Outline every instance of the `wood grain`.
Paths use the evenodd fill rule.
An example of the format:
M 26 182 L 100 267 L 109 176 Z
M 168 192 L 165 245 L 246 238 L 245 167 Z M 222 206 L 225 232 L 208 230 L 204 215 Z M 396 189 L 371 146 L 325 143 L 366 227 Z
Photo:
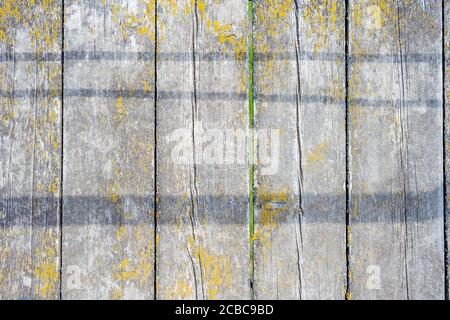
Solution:
M 352 59 L 349 71 L 349 119 L 351 192 L 350 197 L 350 218 L 351 252 L 350 256 L 351 280 L 350 294 L 353 299 L 443 299 L 444 292 L 443 185 L 442 122 L 442 32 L 441 1 L 414 1 L 350 1 L 350 54 Z
M 33 4 L 26 1 L 16 1 L 4 0 L 0 5 L 2 16 L 0 23 L 0 54 L 3 58 L 0 63 L 0 235 L 0 299 L 54 299 L 59 297 L 59 278 L 60 244 L 59 213 L 61 130 L 60 125 L 61 97 L 60 93 L 61 75 L 61 5 L 60 1 L 37 1 Z
M 444 58 L 444 99 L 445 103 L 444 108 L 445 119 L 444 120 L 444 139 L 445 179 L 446 188 L 445 201 L 446 208 L 445 206 L 446 223 L 444 232 L 446 237 L 446 250 L 445 254 L 446 282 L 447 295 L 446 298 L 448 299 L 450 292 L 449 290 L 450 286 L 450 280 L 448 276 L 450 256 L 448 250 L 450 244 L 448 236 L 450 233 L 449 215 L 450 211 L 450 196 L 449 192 L 450 188 L 450 174 L 449 176 L 450 168 L 450 4 L 444 1 L 443 4 L 443 11 L 444 15 L 443 19 L 444 27 L 444 52 L 443 50 Z
M 62 299 L 152 299 L 154 295 L 154 227 L 153 223 L 154 177 L 154 77 L 155 3 L 137 1 L 100 1 L 75 0 L 66 2 L 64 97 L 64 189 L 62 292 Z
M 288 0 L 266 1 L 254 1 L 255 93 L 255 114 L 257 161 L 255 179 L 256 200 L 255 215 L 255 297 L 261 299 L 344 299 L 346 278 L 345 233 L 345 82 L 345 7 L 343 1 L 294 1 Z M 277 137 L 276 131 L 270 143 L 265 136 L 270 134 L 268 130 L 279 130 L 279 148 L 275 148 Z
M 448 266 L 450 138 L 450 6 L 447 1 L 397 0 L 128 0 L 2 0 L 0 4 L 0 299 L 443 299 L 449 296 Z
M 249 272 L 248 191 L 248 167 L 245 161 L 246 147 L 235 150 L 233 155 L 226 158 L 224 137 L 229 130 L 233 133 L 240 128 L 246 135 L 247 121 L 247 101 L 246 97 L 247 77 L 245 53 L 247 40 L 247 0 L 207 1 L 199 0 L 187 1 L 162 2 L 158 3 L 157 114 L 157 182 L 158 198 L 157 299 L 241 299 L 250 297 Z M 234 159 L 244 155 L 244 162 L 239 163 Z

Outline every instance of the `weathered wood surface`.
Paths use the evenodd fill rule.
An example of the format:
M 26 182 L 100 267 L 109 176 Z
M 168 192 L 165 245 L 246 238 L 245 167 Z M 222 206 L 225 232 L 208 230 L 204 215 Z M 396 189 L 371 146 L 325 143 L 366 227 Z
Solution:
M 129 1 L 104 1 L 74 0 L 65 2 L 64 132 L 63 225 L 62 299 L 152 299 L 154 295 L 154 230 L 153 226 L 154 172 L 154 80 L 155 2 Z
M 27 1 L 17 1 L 5 0 L 0 3 L 0 255 L 0 299 L 57 299 L 59 295 L 59 256 L 60 234 L 59 225 L 60 161 L 61 139 L 60 121 L 61 99 L 60 91 L 61 79 L 60 47 L 61 31 L 61 1 L 37 1 L 33 4 Z
M 230 155 L 226 153 L 233 137 L 224 134 L 242 129 L 245 136 L 247 125 L 247 73 L 246 69 L 247 27 L 247 0 L 207 1 L 186 1 L 158 2 L 157 108 L 157 190 L 158 196 L 157 213 L 157 299 L 242 299 L 250 297 L 249 275 L 248 190 L 248 169 L 245 159 L 240 163 L 236 157 L 245 156 L 246 151 L 245 145 Z
M 350 197 L 350 294 L 353 299 L 444 299 L 443 177 L 442 104 L 442 36 L 441 1 L 350 1 L 350 37 L 349 42 L 351 59 L 349 68 L 349 119 L 351 192 Z
M 443 16 L 444 28 L 444 59 L 445 57 L 444 66 L 444 97 L 445 101 L 444 110 L 445 117 L 444 122 L 444 128 L 445 132 L 444 141 L 445 176 L 446 192 L 444 200 L 446 205 L 444 213 L 446 217 L 445 233 L 446 239 L 445 266 L 446 270 L 447 300 L 450 295 L 449 287 L 450 283 L 449 275 L 450 267 L 449 263 L 450 259 L 448 250 L 450 243 L 448 236 L 450 233 L 450 226 L 449 222 L 450 212 L 450 196 L 449 192 L 450 188 L 450 177 L 449 173 L 450 167 L 450 93 L 450 3 L 444 1 L 443 5 L 444 18 Z
M 295 1 L 289 0 L 267 1 L 254 1 L 255 93 L 255 115 L 257 160 L 255 186 L 255 297 L 265 299 L 344 299 L 346 282 L 345 201 L 345 9 L 343 1 Z M 270 134 L 272 141 L 266 141 Z
M 344 1 L 300 0 L 128 0 L 35 0 L 3 0 L 0 4 L 0 299 L 255 299 L 443 299 L 448 288 L 448 252 L 444 252 L 448 233 L 449 167 L 450 8 L 446 0 L 349 0 L 347 9 Z M 253 187 L 250 177 L 252 141 L 256 158 Z M 251 88 L 254 92 L 255 137 L 251 137 L 252 111 Z M 254 50 L 254 69 L 248 67 L 251 46 Z M 254 234 L 252 225 L 251 189 L 254 195 Z

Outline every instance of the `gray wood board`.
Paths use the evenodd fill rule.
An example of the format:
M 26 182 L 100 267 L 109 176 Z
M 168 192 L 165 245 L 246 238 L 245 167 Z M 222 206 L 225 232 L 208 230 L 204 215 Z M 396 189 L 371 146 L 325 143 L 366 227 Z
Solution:
M 443 166 L 442 62 L 441 58 L 442 42 L 442 1 L 414 1 L 350 1 L 350 31 L 349 107 L 350 167 L 351 181 L 350 204 L 350 253 L 351 299 L 444 299 Z
M 226 145 L 236 146 L 233 137 L 225 138 L 227 132 L 238 133 L 241 129 L 245 138 L 248 121 L 247 112 L 247 0 L 208 1 L 191 1 L 158 2 L 157 111 L 157 188 L 158 192 L 157 217 L 157 299 L 242 299 L 250 297 L 249 271 L 248 192 L 248 166 L 245 160 L 247 150 L 244 144 L 236 150 L 226 149 Z M 237 161 L 240 156 L 245 157 L 243 162 Z
M 449 211 L 450 197 L 449 193 L 450 187 L 450 175 L 449 177 L 450 164 L 450 116 L 450 57 L 450 4 L 444 1 L 444 15 L 443 19 L 444 25 L 444 59 L 445 57 L 444 74 L 445 79 L 444 86 L 444 95 L 445 103 L 444 110 L 445 114 L 444 125 L 445 134 L 444 139 L 445 167 L 445 182 L 446 186 L 445 203 L 446 205 L 444 214 L 446 215 L 446 219 L 445 232 L 447 244 L 446 249 L 445 266 L 447 279 L 446 277 L 447 299 L 450 294 L 448 273 L 450 265 L 449 264 L 449 255 L 448 248 L 450 244 L 448 236 L 449 234 Z
M 257 160 L 255 176 L 255 297 L 259 299 L 345 299 L 346 279 L 346 239 L 345 188 L 346 168 L 345 163 L 345 7 L 342 1 L 260 1 L 254 1 L 254 6 L 255 102 L 256 148 Z
M 59 297 L 60 230 L 59 215 L 61 131 L 60 125 L 61 103 L 60 89 L 61 85 L 61 1 L 37 2 L 33 5 L 27 1 L 2 1 L 0 8 L 2 15 L 0 22 L 0 103 L 0 299 L 55 299 Z
M 64 128 L 64 175 L 62 299 L 152 299 L 154 295 L 154 186 L 154 78 L 155 2 L 145 3 L 135 0 L 125 2 L 117 1 L 102 1 L 74 0 L 65 2 L 65 17 Z

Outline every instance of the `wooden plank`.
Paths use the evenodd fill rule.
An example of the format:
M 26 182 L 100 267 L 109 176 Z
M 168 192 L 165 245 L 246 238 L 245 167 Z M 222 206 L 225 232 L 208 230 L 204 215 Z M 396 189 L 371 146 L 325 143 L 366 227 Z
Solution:
M 444 214 L 446 215 L 445 235 L 447 243 L 446 246 L 445 258 L 446 278 L 447 300 L 450 294 L 450 281 L 448 274 L 450 270 L 450 266 L 449 264 L 450 258 L 448 250 L 450 244 L 448 236 L 450 233 L 450 225 L 449 221 L 450 215 L 450 174 L 449 176 L 450 168 L 450 95 L 450 4 L 445 2 L 443 3 L 444 15 L 443 19 L 444 23 L 444 56 L 445 60 L 444 69 L 444 98 L 445 103 L 444 110 L 445 114 L 444 125 L 445 134 L 444 139 L 445 174 L 446 184 L 445 205 L 446 205 Z
M 61 138 L 60 121 L 61 99 L 60 93 L 61 75 L 61 5 L 60 1 L 38 1 L 34 2 L 3 0 L 0 5 L 0 185 L 0 299 L 57 299 L 59 295 L 60 230 L 59 225 L 60 164 Z
M 254 1 L 255 93 L 255 116 L 257 149 L 255 223 L 255 297 L 262 299 L 344 299 L 346 279 L 345 204 L 345 34 L 345 7 L 343 1 L 296 1 L 286 0 L 266 1 Z M 267 130 L 279 130 L 279 149 L 275 148 L 276 132 L 269 144 L 263 134 L 270 135 Z
M 248 279 L 249 263 L 248 202 L 248 167 L 245 160 L 240 165 L 236 160 L 236 155 L 229 158 L 229 162 L 224 163 L 225 148 L 223 138 L 229 128 L 232 134 L 239 130 L 245 131 L 247 124 L 247 64 L 245 59 L 247 35 L 247 0 L 212 1 L 196 0 L 159 2 L 158 6 L 157 107 L 157 188 L 158 200 L 157 299 L 215 299 L 250 298 L 250 288 Z M 246 154 L 245 146 L 237 151 L 238 157 Z
M 74 0 L 66 1 L 64 97 L 64 189 L 62 297 L 68 299 L 152 299 L 154 295 L 154 227 L 153 223 L 154 179 L 154 83 L 155 1 L 104 1 Z
M 349 119 L 351 191 L 350 195 L 351 273 L 351 297 L 355 299 L 443 299 L 444 293 L 443 184 L 442 117 L 442 36 L 441 1 L 361 1 L 350 1 L 350 52 L 352 59 L 349 71 Z

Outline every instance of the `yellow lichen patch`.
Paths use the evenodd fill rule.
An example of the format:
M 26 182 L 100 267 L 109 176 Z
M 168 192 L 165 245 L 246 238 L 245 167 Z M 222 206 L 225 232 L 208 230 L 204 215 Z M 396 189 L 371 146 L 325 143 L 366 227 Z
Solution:
M 289 55 L 300 45 L 295 42 L 301 41 L 301 47 L 296 50 L 316 53 L 320 52 L 333 51 L 333 46 L 337 42 L 344 42 L 344 7 L 342 1 L 336 0 L 327 1 L 313 0 L 300 0 L 296 6 L 292 0 L 263 0 L 254 3 L 255 11 L 256 29 L 254 35 L 255 54 L 267 57 L 258 61 L 257 68 L 258 77 L 257 81 L 259 89 L 264 92 L 270 92 L 274 83 L 280 80 L 278 74 L 289 62 Z
M 189 249 L 191 256 L 195 258 L 199 263 L 202 270 L 204 284 L 207 291 L 207 298 L 212 300 L 216 299 L 218 294 L 225 289 L 230 287 L 231 283 L 231 261 L 230 257 L 223 255 L 216 255 L 212 253 L 203 246 L 195 242 L 193 237 L 189 237 L 188 241 L 189 243 Z
M 38 286 L 36 287 L 37 295 L 41 298 L 46 299 L 55 297 L 59 279 L 59 267 L 58 263 L 59 259 L 57 247 L 58 239 L 58 234 L 56 231 L 48 230 L 43 232 L 39 238 L 40 238 L 39 246 L 35 248 L 34 257 L 35 260 L 33 273 L 38 281 Z
M 289 14 L 294 11 L 294 6 L 293 1 L 289 0 L 265 0 L 256 4 L 256 21 L 258 21 L 263 28 L 263 29 L 267 34 L 268 37 L 273 37 L 278 36 L 281 32 L 285 32 L 284 26 L 285 28 L 288 22 Z M 260 33 L 258 36 L 262 36 Z
M 363 1 L 359 2 L 355 2 L 353 6 L 353 10 L 352 14 L 354 18 L 355 27 L 360 28 L 358 29 L 365 28 L 371 30 L 384 28 L 386 22 L 390 22 L 396 18 L 397 12 L 397 4 L 395 0 L 369 0 L 364 3 Z M 409 0 L 405 0 L 403 5 L 409 5 Z
M 19 294 L 23 297 L 35 299 L 53 299 L 57 298 L 59 285 L 59 234 L 56 228 L 52 228 L 35 230 L 33 236 L 33 251 L 24 250 L 24 247 L 28 247 L 27 240 L 23 236 L 29 232 L 28 228 L 21 226 L 14 226 L 0 231 L 0 238 L 3 244 L 0 250 L 0 263 L 3 267 L 0 270 L 0 298 L 13 298 Z
M 41 282 L 40 291 L 41 296 L 45 298 L 50 296 L 50 292 L 55 290 L 56 281 L 58 280 L 59 274 L 57 268 L 56 263 L 47 263 L 43 263 L 35 269 L 35 275 L 39 280 Z
M 351 230 L 350 226 L 347 226 L 347 231 L 346 229 L 347 235 L 346 233 L 347 239 L 348 244 L 351 244 Z
M 367 116 L 368 112 L 367 109 L 357 103 L 358 99 L 362 97 L 369 98 L 371 93 L 369 86 L 371 82 L 364 78 L 366 63 L 363 58 L 371 54 L 377 54 L 387 52 L 398 52 L 401 39 L 399 32 L 407 32 L 408 26 L 416 25 L 422 25 L 425 27 L 434 23 L 430 20 L 430 16 L 419 2 L 407 0 L 401 2 L 393 0 L 368 0 L 364 1 L 357 1 L 352 4 L 350 8 L 350 45 L 351 55 L 355 57 L 352 62 L 349 77 L 349 121 L 352 128 L 351 135 L 355 135 L 364 130 L 367 130 L 367 122 L 359 120 Z M 361 152 L 361 148 L 370 143 L 367 139 L 363 140 L 359 135 L 350 138 L 358 142 L 351 145 L 351 154 L 353 158 L 360 159 L 364 156 L 364 152 Z M 420 24 L 415 19 L 422 21 Z M 426 6 L 434 5 L 430 3 Z M 398 121 L 394 119 L 394 123 Z
M 433 7 L 441 5 L 436 2 L 424 2 L 408 0 L 401 1 L 391 0 L 368 0 L 352 3 L 351 10 L 351 36 L 353 51 L 358 48 L 365 51 L 369 49 L 379 50 L 381 42 L 384 45 L 393 45 L 397 46 L 399 38 L 398 31 L 407 29 L 413 25 L 420 25 L 426 28 L 430 28 L 430 33 L 434 30 L 440 30 L 436 23 L 436 19 L 429 13 L 434 11 Z
M 34 131 L 34 140 L 29 140 L 24 150 L 34 157 L 36 168 L 47 167 L 45 171 L 38 170 L 39 174 L 35 176 L 34 188 L 41 194 L 49 194 L 58 197 L 59 187 L 59 175 L 60 157 L 59 153 L 60 139 L 60 126 L 58 122 L 58 117 L 61 99 L 59 91 L 61 79 L 60 62 L 51 60 L 44 55 L 48 53 L 60 53 L 61 19 L 61 8 L 60 1 L 46 0 L 37 1 L 15 0 L 5 0 L 0 3 L 0 45 L 7 44 L 13 48 L 18 47 L 31 47 L 37 57 L 33 71 L 33 75 L 36 81 L 35 88 L 48 90 L 48 94 L 37 97 L 33 103 L 37 106 L 34 113 L 24 114 L 19 107 L 23 100 L 12 98 L 2 99 L 0 113 L 2 131 L 9 131 L 13 129 L 12 123 L 15 117 L 27 117 L 25 121 L 29 121 Z M 2 73 L 1 86 L 5 88 L 5 92 L 11 92 L 15 86 L 16 80 L 13 75 L 13 71 L 5 64 Z M 18 31 L 27 36 L 16 38 Z
M 38 53 L 43 53 L 47 50 L 53 50 L 59 47 L 58 39 L 60 38 L 61 22 L 60 5 L 60 1 L 52 0 L 31 1 L 25 0 L 4 0 L 0 5 L 0 41 L 12 43 L 13 39 L 13 34 L 14 28 L 23 28 L 27 30 L 32 44 Z
M 352 296 L 351 292 L 347 291 L 346 294 L 346 300 L 352 300 Z
M 314 163 L 321 162 L 325 161 L 325 154 L 328 149 L 328 143 L 326 142 L 321 142 L 312 150 L 308 151 L 306 159 L 309 164 Z
M 280 214 L 287 211 L 288 193 L 284 191 L 277 192 L 267 191 L 263 188 L 258 189 L 258 201 L 261 206 L 261 210 L 257 220 L 255 232 L 253 238 L 257 243 L 260 246 L 267 249 L 271 247 L 271 239 L 272 233 L 278 228 L 278 219 Z M 265 249 L 261 252 L 265 253 Z
M 0 297 L 2 297 L 6 296 L 6 283 L 8 274 L 6 270 L 6 268 L 1 268 L 0 271 Z M 11 253 L 11 248 L 8 246 L 4 245 L 0 246 L 0 261 L 4 266 L 9 259 L 10 259 Z M 8 237 L 8 231 L 4 231 L 0 234 L 4 242 L 2 243 L 7 243 Z
M 115 104 L 116 118 L 117 120 L 122 121 L 123 121 L 126 116 L 127 116 L 128 112 L 127 108 L 124 105 L 123 101 L 123 97 L 118 97 Z
M 292 43 L 290 43 L 291 29 L 295 27 L 294 12 L 294 3 L 290 0 L 262 0 L 254 3 L 255 21 L 257 21 L 256 28 L 254 32 L 254 50 L 256 54 L 267 58 L 258 61 L 257 68 L 258 78 L 256 79 L 258 86 L 262 92 L 269 92 L 272 87 L 276 70 L 281 70 L 281 67 L 286 63 L 286 59 L 289 53 L 288 49 Z
M 107 198 L 113 203 L 119 202 L 118 201 L 120 196 L 118 192 L 118 188 L 117 184 L 113 183 L 107 186 L 107 188 L 106 195 L 107 193 Z
M 123 256 L 116 267 L 113 272 L 112 278 L 116 284 L 116 286 L 111 293 L 110 296 L 115 299 L 121 299 L 124 295 L 124 288 L 127 283 L 132 283 L 137 286 L 143 291 L 148 290 L 152 283 L 153 279 L 152 275 L 153 269 L 153 233 L 150 225 L 142 223 L 135 226 L 126 228 L 123 226 L 119 227 L 116 234 L 117 244 L 114 249 L 114 254 Z
M 9 127 L 13 120 L 15 115 L 14 109 L 15 101 L 13 100 L 8 99 L 0 98 L 0 106 L 1 114 L 0 112 L 1 124 L 2 128 L 6 129 Z
M 171 0 L 158 3 L 163 9 L 164 14 L 175 16 L 178 11 L 184 12 L 184 21 L 188 21 L 187 17 L 194 14 L 198 19 L 197 23 L 204 25 L 208 36 L 212 35 L 212 38 L 220 45 L 220 49 L 224 52 L 230 51 L 234 53 L 236 61 L 240 64 L 240 91 L 245 92 L 247 78 L 245 73 L 246 67 L 245 60 L 247 49 L 247 39 L 248 35 L 245 32 L 248 23 L 245 19 L 236 23 L 229 23 L 225 21 L 215 19 L 210 12 L 220 10 L 220 7 L 211 7 L 220 5 L 221 1 L 210 2 L 202 0 L 189 0 L 179 1 L 176 5 Z M 164 25 L 161 25 L 159 31 L 161 39 L 165 39 L 164 32 Z
M 177 12 L 176 0 L 168 0 L 169 5 L 172 10 L 173 15 L 176 16 Z
M 116 234 L 116 238 L 119 240 L 122 240 L 126 234 L 126 227 L 124 226 L 121 227 L 120 226 Z
M 119 281 L 136 280 L 138 277 L 138 272 L 135 270 L 130 270 L 126 267 L 130 264 L 128 259 L 124 259 L 120 262 L 119 266 L 118 271 L 115 272 L 113 277 L 114 279 Z
M 112 300 L 122 300 L 123 298 L 123 288 L 119 288 L 115 287 L 117 288 L 113 288 L 109 297 Z
M 105 0 L 102 4 L 111 10 L 112 20 L 117 26 L 124 40 L 129 41 L 133 35 L 139 36 L 149 43 L 153 43 L 155 40 L 155 17 L 156 0 L 139 0 L 139 3 L 143 10 L 131 11 L 126 4 L 121 1 L 111 0 Z
M 58 241 L 59 237 L 56 228 L 40 229 L 34 231 L 33 251 L 24 250 L 25 247 L 29 248 L 29 244 L 23 234 L 28 234 L 29 228 L 25 226 L 14 226 L 0 230 L 0 237 L 2 244 L 0 248 L 0 283 L 0 298 L 5 299 L 17 298 L 20 293 L 20 297 L 25 297 L 35 299 L 56 299 L 57 293 L 59 275 L 58 264 Z
M 178 2 L 173 0 L 165 0 L 157 3 L 156 0 L 139 0 L 140 5 L 144 7 L 144 10 L 135 12 L 130 10 L 127 6 L 116 0 L 103 0 L 102 5 L 110 9 L 112 20 L 116 25 L 125 41 L 129 41 L 132 36 L 145 41 L 151 45 L 155 40 L 155 13 L 156 5 L 162 9 L 162 16 L 165 14 L 176 16 L 178 11 L 182 11 L 187 16 L 195 12 L 199 19 L 199 23 L 203 23 L 212 34 L 225 51 L 229 49 L 235 54 L 236 59 L 241 65 L 241 75 L 240 87 L 241 91 L 245 91 L 246 84 L 245 67 L 245 54 L 247 50 L 247 35 L 241 31 L 241 26 L 246 25 L 247 21 L 242 21 L 239 26 L 216 20 L 212 21 L 208 14 L 210 3 L 203 0 L 186 0 Z M 150 92 L 152 88 L 150 79 L 153 75 L 153 65 L 151 62 L 143 74 L 143 86 L 145 92 Z M 165 27 L 162 22 L 158 26 L 158 31 L 160 39 L 164 38 Z
M 301 9 L 300 8 L 303 24 L 307 29 L 306 34 L 313 42 L 313 51 L 316 52 L 328 48 L 330 44 L 330 40 L 329 39 L 330 35 L 337 35 L 343 37 L 343 33 L 339 32 L 339 24 L 342 24 L 344 6 L 342 5 L 342 1 L 334 0 L 324 2 L 319 0 L 304 0 Z
M 143 82 L 143 86 L 144 92 L 151 92 L 153 90 L 153 86 L 150 84 L 149 84 L 148 80 L 144 79 L 141 81 Z
M 177 279 L 175 286 L 172 290 L 167 289 L 166 298 L 169 299 L 179 299 L 184 300 L 191 299 L 193 294 L 193 290 L 189 284 L 185 279 Z
M 49 191 L 53 196 L 58 197 L 59 195 L 59 177 L 58 179 L 52 180 L 54 181 L 50 184 Z
M 219 21 L 214 21 L 214 29 L 213 29 L 217 36 L 220 44 L 225 44 L 227 43 L 233 45 L 235 42 L 235 36 L 231 33 L 232 31 L 232 26 L 228 24 L 220 25 Z
M 60 172 L 60 154 L 59 149 L 61 137 L 59 120 L 61 71 L 60 62 L 50 59 L 48 53 L 60 55 L 61 41 L 61 0 L 41 0 L 37 1 L 21 0 L 1 0 L 0 5 L 0 48 L 10 47 L 12 51 L 29 51 L 36 55 L 31 68 L 25 67 L 28 63 L 17 65 L 8 62 L 2 63 L 0 85 L 5 92 L 12 93 L 16 87 L 18 80 L 14 73 L 19 69 L 34 79 L 33 86 L 25 89 L 45 90 L 46 94 L 37 94 L 36 97 L 16 98 L 13 93 L 6 98 L 0 98 L 0 130 L 6 139 L 13 137 L 13 141 L 17 140 L 12 133 L 17 124 L 26 126 L 32 130 L 21 148 L 24 156 L 29 159 L 33 158 L 34 175 L 32 188 L 36 198 L 49 198 L 48 205 L 59 196 Z M 3 290 L 10 290 L 6 296 L 16 293 L 17 287 L 24 287 L 30 298 L 47 299 L 56 298 L 59 278 L 59 234 L 54 226 L 34 228 L 13 226 L 1 231 L 2 250 L 0 248 L 0 263 L 3 267 L 6 260 L 9 269 L 0 271 L 0 295 L 5 297 Z M 42 215 L 42 205 L 38 202 L 33 205 L 37 216 Z M 57 214 L 56 208 L 45 207 L 46 213 Z M 13 287 L 7 285 L 1 282 L 12 283 Z M 19 178 L 18 184 L 23 183 Z M 48 216 L 49 220 L 55 218 Z

